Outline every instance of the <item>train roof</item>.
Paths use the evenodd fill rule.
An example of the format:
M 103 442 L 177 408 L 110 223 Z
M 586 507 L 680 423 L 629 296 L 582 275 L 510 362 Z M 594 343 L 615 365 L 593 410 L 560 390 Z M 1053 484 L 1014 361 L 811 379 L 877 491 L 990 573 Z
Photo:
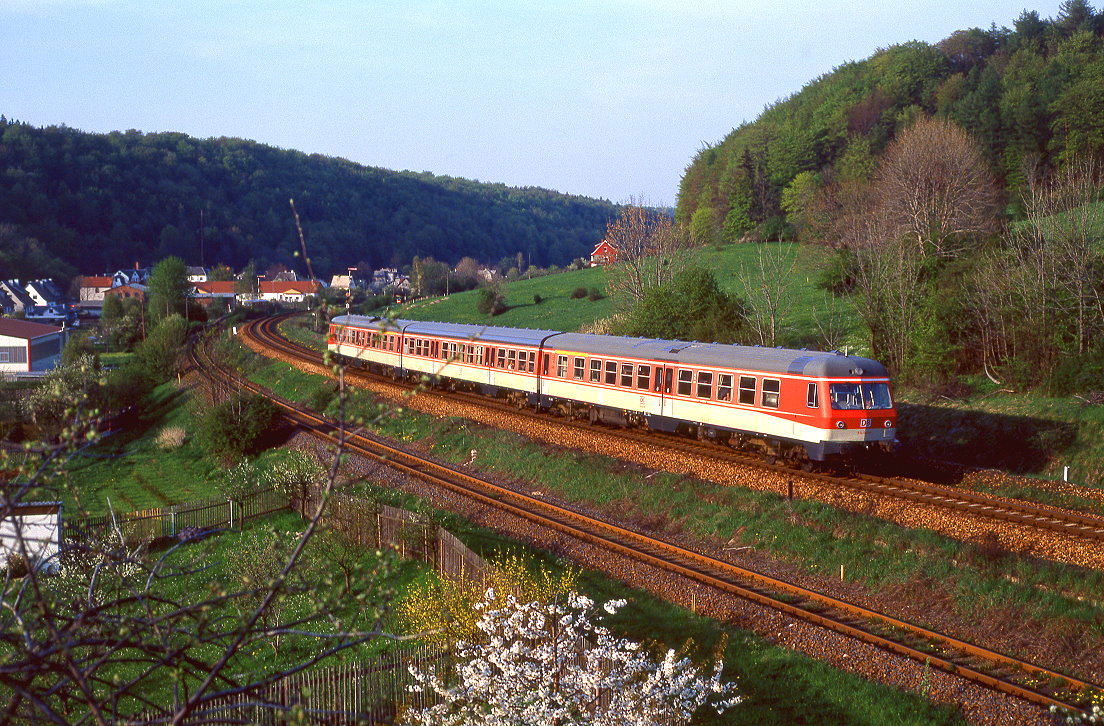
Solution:
M 391 320 L 383 318 L 353 315 L 335 316 L 330 322 L 338 325 L 345 324 L 383 330 L 403 331 L 409 334 L 439 335 L 454 338 L 458 340 L 470 340 L 477 339 L 484 342 L 512 345 L 538 345 L 550 336 L 561 334 L 560 331 L 480 325 L 406 320 L 402 319 Z
M 597 355 L 636 356 L 665 362 L 716 367 L 725 367 L 775 373 L 824 377 L 845 377 L 864 376 L 887 377 L 888 373 L 882 364 L 871 359 L 845 355 L 841 353 L 699 342 L 565 333 L 551 341 L 557 348 Z
M 688 365 L 735 368 L 773 373 L 825 377 L 889 377 L 883 364 L 868 358 L 845 355 L 837 351 L 830 352 L 642 338 L 575 333 L 564 333 L 559 331 L 464 324 L 414 321 L 399 319 L 393 321 L 367 316 L 348 315 L 334 317 L 332 323 L 404 331 L 412 334 L 441 335 L 461 339 L 476 339 L 490 343 L 537 346 L 551 337 L 550 344 L 557 349 L 599 356 L 635 357 Z

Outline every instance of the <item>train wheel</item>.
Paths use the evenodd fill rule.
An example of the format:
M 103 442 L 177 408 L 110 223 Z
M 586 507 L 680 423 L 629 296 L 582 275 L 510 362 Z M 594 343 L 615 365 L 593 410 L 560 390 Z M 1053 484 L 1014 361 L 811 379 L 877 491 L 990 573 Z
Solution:
M 599 412 L 597 408 L 591 407 L 589 410 L 588 419 L 588 423 L 592 426 L 597 425 L 600 417 Z

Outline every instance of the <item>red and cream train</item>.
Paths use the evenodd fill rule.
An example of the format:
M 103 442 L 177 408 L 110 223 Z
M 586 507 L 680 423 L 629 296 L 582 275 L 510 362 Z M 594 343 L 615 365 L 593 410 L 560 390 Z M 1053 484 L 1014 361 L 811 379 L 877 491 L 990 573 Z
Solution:
M 694 432 L 797 464 L 835 460 L 869 450 L 890 450 L 895 443 L 896 417 L 887 370 L 877 361 L 838 353 L 624 337 L 461 324 L 414 321 L 347 315 L 331 319 L 327 346 L 335 356 L 348 363 L 403 378 L 418 378 L 469 389 L 596 422 Z

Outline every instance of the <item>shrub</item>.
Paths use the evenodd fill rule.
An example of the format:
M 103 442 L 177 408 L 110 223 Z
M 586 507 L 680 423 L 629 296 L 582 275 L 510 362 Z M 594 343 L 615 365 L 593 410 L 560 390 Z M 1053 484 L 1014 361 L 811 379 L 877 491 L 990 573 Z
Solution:
M 543 297 L 542 296 L 538 294 L 534 294 L 533 298 L 534 304 L 540 305 L 543 301 Z
M 495 286 L 488 286 L 480 289 L 477 298 L 476 306 L 477 310 L 480 314 L 493 316 L 498 315 L 506 311 L 505 298 Z
M 199 417 L 201 437 L 211 453 L 225 460 L 235 460 L 258 451 L 262 448 L 267 434 L 276 422 L 278 413 L 274 404 L 259 395 L 247 394 L 238 396 L 214 406 L 207 412 Z
M 184 428 L 179 426 L 166 426 L 160 430 L 156 438 L 156 446 L 162 450 L 171 450 L 179 448 L 183 445 L 186 438 L 186 432 Z
M 587 295 L 588 300 L 593 301 L 601 300 L 604 296 L 600 290 L 597 287 L 593 286 L 589 288 Z
M 572 299 L 581 299 L 587 297 L 588 292 L 586 287 L 577 287 L 572 290 L 570 297 Z
M 180 365 L 180 355 L 187 337 L 188 323 L 183 317 L 177 314 L 171 314 L 160 321 L 149 334 L 147 338 L 135 347 L 135 357 L 138 362 L 154 380 L 161 382 L 169 380 L 178 372 Z

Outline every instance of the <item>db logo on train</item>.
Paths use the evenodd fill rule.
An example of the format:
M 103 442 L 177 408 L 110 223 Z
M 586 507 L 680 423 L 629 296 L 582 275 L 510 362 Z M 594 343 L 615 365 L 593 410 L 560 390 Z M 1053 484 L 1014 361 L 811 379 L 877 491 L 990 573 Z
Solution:
M 871 426 L 871 419 L 861 419 L 860 422 L 860 428 L 867 428 Z

